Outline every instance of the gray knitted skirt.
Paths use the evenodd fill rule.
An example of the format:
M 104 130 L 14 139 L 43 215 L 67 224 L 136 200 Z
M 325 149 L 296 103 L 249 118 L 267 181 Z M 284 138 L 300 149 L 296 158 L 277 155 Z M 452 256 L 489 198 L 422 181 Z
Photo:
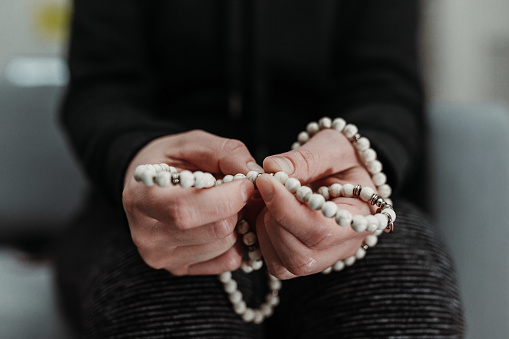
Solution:
M 359 338 L 416 337 L 439 338 L 462 338 L 464 333 L 464 319 L 453 264 L 442 243 L 437 239 L 430 221 L 415 206 L 403 201 L 396 201 L 398 216 L 395 233 L 380 236 L 378 246 L 368 250 L 366 257 L 345 270 L 327 275 L 320 274 L 284 281 L 280 295 L 281 301 L 273 316 L 260 325 L 244 322 L 234 312 L 217 276 L 196 276 L 176 277 L 165 271 L 152 269 L 143 262 L 131 240 L 125 218 L 102 201 L 95 199 L 84 211 L 62 239 L 57 252 L 58 283 L 62 305 L 80 337 L 89 338 Z M 266 285 L 266 274 L 262 271 L 246 275 L 239 271 L 233 273 L 248 305 L 255 307 L 263 301 Z

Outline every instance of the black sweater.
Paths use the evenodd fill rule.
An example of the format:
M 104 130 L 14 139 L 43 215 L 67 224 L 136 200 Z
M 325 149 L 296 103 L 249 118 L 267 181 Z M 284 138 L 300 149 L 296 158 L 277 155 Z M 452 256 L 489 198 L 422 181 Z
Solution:
M 340 116 L 359 127 L 360 133 L 370 139 L 382 162 L 390 184 L 397 190 L 404 184 L 422 155 L 423 135 L 423 101 L 416 54 L 417 2 L 410 0 L 353 0 L 349 1 L 323 0 L 180 0 L 75 0 L 69 59 L 71 79 L 62 108 L 62 121 L 75 150 L 93 183 L 112 199 L 120 201 L 124 174 L 129 162 L 138 150 L 156 137 L 198 128 L 223 136 L 243 140 L 257 158 L 287 150 L 307 123 L 327 114 L 332 118 Z

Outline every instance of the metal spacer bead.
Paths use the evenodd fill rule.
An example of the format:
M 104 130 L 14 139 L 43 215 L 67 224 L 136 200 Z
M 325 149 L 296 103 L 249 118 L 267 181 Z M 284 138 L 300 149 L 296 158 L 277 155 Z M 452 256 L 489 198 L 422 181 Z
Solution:
M 179 177 L 179 173 L 177 172 L 175 173 L 171 173 L 171 181 L 173 185 L 178 185 L 180 181 Z
M 358 133 L 357 133 L 351 138 L 353 143 L 356 143 L 361 137 L 362 136 Z
M 393 223 L 388 223 L 385 229 L 384 230 L 385 233 L 392 233 L 394 231 L 394 227 Z
M 383 206 L 381 206 L 382 209 L 386 209 L 387 208 L 393 209 L 393 206 L 390 204 L 384 201 Z
M 355 196 L 359 196 L 362 189 L 362 186 L 360 185 L 356 185 L 353 191 L 353 195 Z
M 391 215 L 388 213 L 384 213 L 383 209 L 381 213 L 382 214 L 383 214 L 387 216 L 388 220 L 387 226 L 388 225 L 393 223 L 393 221 Z
M 364 241 L 361 246 L 361 248 L 364 248 L 362 249 L 367 250 L 369 247 Z
M 377 202 L 379 198 L 378 194 L 374 193 L 371 198 L 370 200 L 370 204 L 373 205 L 375 205 Z

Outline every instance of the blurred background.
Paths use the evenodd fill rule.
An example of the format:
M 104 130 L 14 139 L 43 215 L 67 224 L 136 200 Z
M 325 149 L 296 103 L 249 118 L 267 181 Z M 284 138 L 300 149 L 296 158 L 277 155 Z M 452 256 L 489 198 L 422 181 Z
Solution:
M 509 94 L 509 0 L 442 0 L 423 2 L 422 39 L 422 63 L 430 104 L 429 180 L 432 200 L 430 204 L 440 232 L 456 261 L 468 324 L 468 338 L 509 338 L 509 245 L 509 223 L 505 217 L 509 184 L 509 112 L 506 106 Z M 53 285 L 54 273 L 51 258 L 51 242 L 66 226 L 66 222 L 79 206 L 87 184 L 69 151 L 58 125 L 56 114 L 63 88 L 69 78 L 65 63 L 65 50 L 71 5 L 67 0 L 0 0 L 0 338 L 72 338 L 59 311 Z

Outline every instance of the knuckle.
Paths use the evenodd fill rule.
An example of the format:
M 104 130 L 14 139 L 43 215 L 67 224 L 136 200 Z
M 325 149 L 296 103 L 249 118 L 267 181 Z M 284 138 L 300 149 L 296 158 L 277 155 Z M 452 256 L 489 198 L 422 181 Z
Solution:
M 314 250 L 318 250 L 325 249 L 330 247 L 335 244 L 334 243 L 335 241 L 333 233 L 328 231 L 324 231 L 326 232 L 313 232 L 313 233 L 309 238 L 303 239 L 303 243 L 309 248 Z
M 168 206 L 168 216 L 171 223 L 174 227 L 182 231 L 190 229 L 194 224 L 195 214 L 190 209 L 188 203 L 183 200 L 176 200 Z
M 306 172 L 306 173 L 313 174 L 316 166 L 312 165 L 315 164 L 319 163 L 320 159 L 319 154 L 304 148 L 299 148 L 295 150 L 296 159 L 295 157 L 295 161 L 297 165 L 298 166 L 304 168 Z
M 228 154 L 233 153 L 240 150 L 247 150 L 247 148 L 244 143 L 238 140 L 234 139 L 228 139 L 224 142 L 222 152 L 223 150 L 224 154 Z

